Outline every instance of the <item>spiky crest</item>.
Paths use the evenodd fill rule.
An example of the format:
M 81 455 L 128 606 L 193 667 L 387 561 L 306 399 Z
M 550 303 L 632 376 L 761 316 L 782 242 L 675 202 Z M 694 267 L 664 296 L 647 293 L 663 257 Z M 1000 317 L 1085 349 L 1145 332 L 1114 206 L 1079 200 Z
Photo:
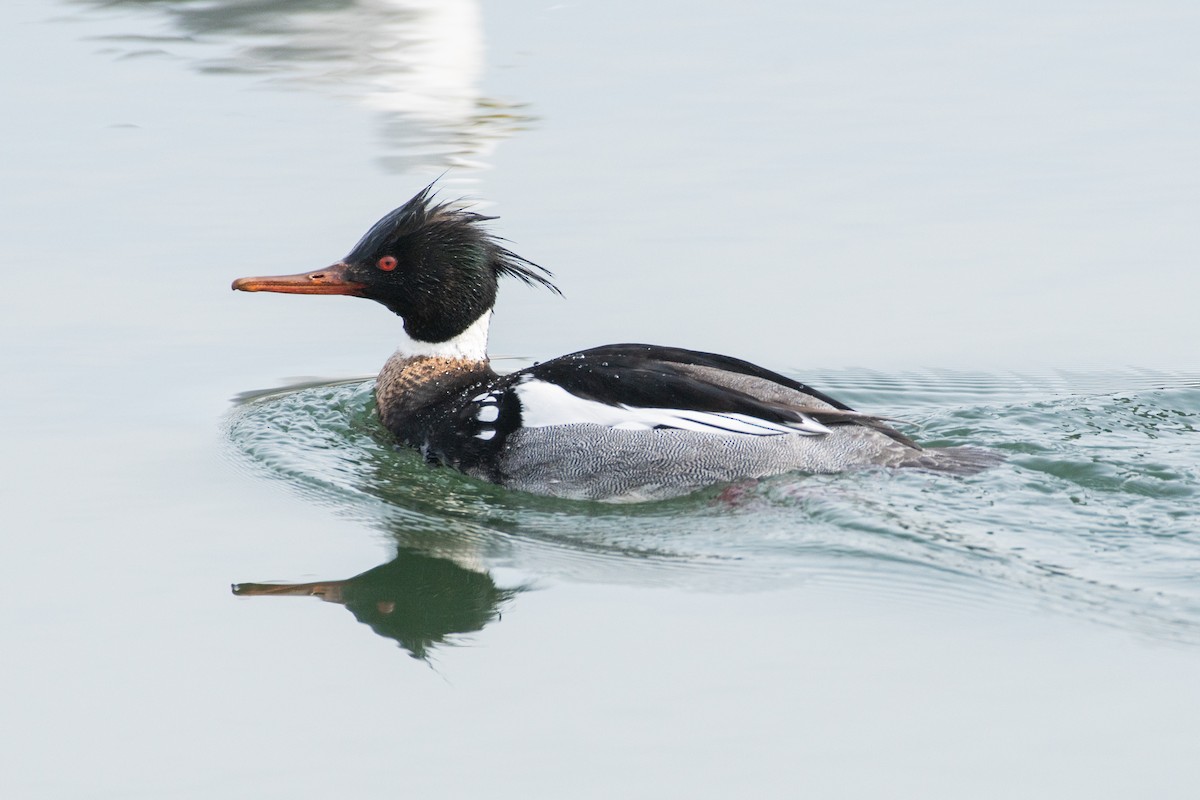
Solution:
M 372 254 L 397 247 L 403 240 L 452 242 L 457 241 L 473 242 L 485 248 L 489 256 L 488 263 L 498 277 L 504 275 L 513 277 L 528 285 L 540 285 L 561 296 L 561 291 L 552 281 L 553 274 L 547 269 L 513 252 L 500 244 L 502 240 L 482 228 L 479 224 L 498 218 L 473 212 L 459 202 L 436 202 L 435 184 L 431 183 L 404 204 L 390 212 L 373 225 L 344 259 L 349 263 L 356 263 L 370 258 Z

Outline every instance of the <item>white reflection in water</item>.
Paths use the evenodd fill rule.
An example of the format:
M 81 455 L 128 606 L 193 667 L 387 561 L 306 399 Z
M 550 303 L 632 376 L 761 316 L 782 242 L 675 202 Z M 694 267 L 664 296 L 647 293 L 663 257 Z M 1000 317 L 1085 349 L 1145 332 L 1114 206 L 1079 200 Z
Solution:
M 114 4 L 83 0 L 88 5 L 140 7 L 159 15 L 171 33 L 163 36 L 125 35 L 106 37 L 120 58 L 161 55 L 189 59 L 200 71 L 260 75 L 271 84 L 318 88 L 327 95 L 352 97 L 378 114 L 378 127 L 387 152 L 380 159 L 386 168 L 399 172 L 418 166 L 480 167 L 497 142 L 530 120 L 516 106 L 482 96 L 479 86 L 484 69 L 484 32 L 478 0 L 346 0 L 342 2 L 312 2 L 219 0 L 203 3 L 126 0 Z M 138 20 L 137 29 L 144 30 L 145 20 Z

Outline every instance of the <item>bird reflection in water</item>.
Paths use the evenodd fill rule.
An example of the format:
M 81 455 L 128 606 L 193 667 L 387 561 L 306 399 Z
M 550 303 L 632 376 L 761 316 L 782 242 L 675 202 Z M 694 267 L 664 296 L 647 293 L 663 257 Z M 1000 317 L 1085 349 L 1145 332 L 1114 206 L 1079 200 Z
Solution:
M 417 168 L 482 167 L 497 143 L 535 122 L 523 106 L 483 93 L 485 32 L 479 0 L 211 0 L 201 3 L 184 0 L 71 0 L 75 4 L 105 12 L 114 8 L 135 9 L 165 20 L 174 32 L 148 36 L 135 23 L 133 32 L 102 37 L 112 54 L 120 58 L 162 57 L 185 60 L 202 73 L 246 75 L 269 86 L 299 87 L 357 101 L 375 113 L 384 150 L 378 162 L 388 171 L 404 173 Z
M 506 589 L 497 586 L 490 574 L 463 567 L 448 558 L 436 557 L 403 546 L 393 560 L 351 578 L 298 584 L 248 583 L 233 584 L 233 594 L 241 596 L 311 596 L 343 605 L 360 621 L 381 636 L 395 640 L 416 659 L 427 660 L 434 648 L 440 645 L 456 643 L 453 637 L 478 631 L 501 617 L 501 609 L 525 587 Z

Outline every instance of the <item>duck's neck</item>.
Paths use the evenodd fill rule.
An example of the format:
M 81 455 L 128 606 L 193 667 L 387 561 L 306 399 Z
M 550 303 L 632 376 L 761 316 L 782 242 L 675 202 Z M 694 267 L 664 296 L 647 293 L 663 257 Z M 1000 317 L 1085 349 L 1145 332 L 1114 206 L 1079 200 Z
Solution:
M 403 344 L 397 352 L 410 357 L 426 357 L 487 362 L 487 342 L 492 312 L 490 308 L 465 330 L 453 338 L 443 342 L 425 342 L 411 339 Z
M 403 344 L 384 366 L 376 381 L 376 399 L 379 413 L 384 425 L 403 439 L 409 439 L 411 425 L 419 424 L 422 413 L 453 397 L 466 388 L 475 385 L 493 375 L 488 362 L 486 347 L 491 313 L 490 309 L 462 333 L 447 342 L 431 343 L 413 340 Z

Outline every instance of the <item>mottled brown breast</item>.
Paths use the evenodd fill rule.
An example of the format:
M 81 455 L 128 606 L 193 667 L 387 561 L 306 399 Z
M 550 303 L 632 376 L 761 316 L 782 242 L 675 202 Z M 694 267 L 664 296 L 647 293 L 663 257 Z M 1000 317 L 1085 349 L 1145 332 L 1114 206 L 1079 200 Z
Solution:
M 398 353 L 390 358 L 377 378 L 376 399 L 379 414 L 386 427 L 399 435 L 406 426 L 406 421 L 454 397 L 470 386 L 483 382 L 494 375 L 487 361 L 423 356 L 406 356 Z

